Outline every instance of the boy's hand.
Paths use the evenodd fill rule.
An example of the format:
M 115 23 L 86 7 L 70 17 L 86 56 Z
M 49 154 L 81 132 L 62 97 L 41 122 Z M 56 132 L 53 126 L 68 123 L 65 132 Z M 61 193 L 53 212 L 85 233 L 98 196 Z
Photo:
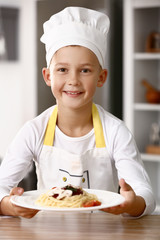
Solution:
M 10 199 L 12 195 L 19 195 L 19 196 L 23 194 L 24 190 L 25 189 L 18 187 L 16 187 L 12 189 L 10 193 L 10 196 L 7 196 L 2 199 L 0 206 L 0 214 L 4 215 L 17 216 L 28 218 L 33 218 L 31 217 L 35 216 L 38 211 L 33 209 L 25 208 L 17 206 L 12 203 L 11 203 Z
M 144 211 L 145 207 L 146 207 L 145 202 L 143 198 L 139 196 L 136 196 L 135 192 L 133 190 L 130 185 L 127 184 L 124 179 L 120 179 L 119 183 L 120 187 L 120 194 L 125 198 L 125 202 L 120 205 L 113 207 L 103 209 L 103 211 L 114 214 L 118 215 L 119 214 L 128 213 L 129 215 L 137 217 L 141 215 Z

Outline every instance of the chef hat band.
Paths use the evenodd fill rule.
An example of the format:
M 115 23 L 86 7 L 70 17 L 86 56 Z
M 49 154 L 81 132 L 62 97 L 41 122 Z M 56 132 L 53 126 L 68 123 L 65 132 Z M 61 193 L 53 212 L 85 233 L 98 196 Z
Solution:
M 105 59 L 107 43 L 107 35 L 109 28 L 109 20 L 108 16 L 104 14 L 97 11 L 79 7 L 68 7 L 60 12 L 52 16 L 48 21 L 44 23 L 43 27 L 44 29 L 44 33 L 40 40 L 45 44 L 46 50 L 46 55 L 47 67 L 49 67 L 50 62 L 55 52 L 59 49 L 66 46 L 73 45 L 77 45 L 85 47 L 91 50 L 97 57 L 102 68 L 106 67 L 105 66 Z

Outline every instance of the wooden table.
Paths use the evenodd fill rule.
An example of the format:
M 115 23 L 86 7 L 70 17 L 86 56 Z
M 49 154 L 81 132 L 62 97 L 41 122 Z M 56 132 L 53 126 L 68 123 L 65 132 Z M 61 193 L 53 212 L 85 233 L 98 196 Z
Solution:
M 114 239 L 123 240 L 143 240 L 141 239 L 150 240 L 154 239 L 156 240 L 160 240 L 160 215 L 145 216 L 139 219 L 126 219 L 120 216 L 111 215 L 106 213 L 101 212 L 91 213 L 67 213 L 53 212 L 50 211 L 46 212 L 39 212 L 36 216 L 31 219 L 17 218 L 4 218 L 0 217 L 0 239 L 6 240 L 19 239 L 46 240 L 51 239 L 62 240 L 89 240 L 110 240 Z

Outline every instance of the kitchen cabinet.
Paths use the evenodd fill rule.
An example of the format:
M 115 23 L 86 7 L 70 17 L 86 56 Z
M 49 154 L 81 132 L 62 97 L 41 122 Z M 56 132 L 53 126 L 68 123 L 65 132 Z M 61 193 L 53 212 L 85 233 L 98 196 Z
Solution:
M 156 143 L 153 143 L 153 128 L 153 124 L 160 128 L 160 101 L 147 102 L 146 96 L 147 88 L 142 83 L 143 80 L 147 81 L 150 85 L 160 92 L 160 0 L 124 0 L 124 43 L 123 82 L 123 91 L 124 95 L 123 99 L 124 121 L 133 134 L 141 154 L 145 166 L 150 177 L 152 186 L 158 203 L 160 203 L 160 191 L 159 187 L 160 169 L 160 153 L 157 154 L 153 151 L 147 151 L 147 147 L 151 145 L 156 146 L 156 149 L 160 149 L 160 141 Z M 159 134 L 159 140 L 160 138 L 160 131 Z M 154 36 L 159 38 L 153 38 Z
M 19 9 L 16 7 L 0 6 L 0 61 L 16 61 L 18 58 L 18 35 L 18 27 L 19 13 Z

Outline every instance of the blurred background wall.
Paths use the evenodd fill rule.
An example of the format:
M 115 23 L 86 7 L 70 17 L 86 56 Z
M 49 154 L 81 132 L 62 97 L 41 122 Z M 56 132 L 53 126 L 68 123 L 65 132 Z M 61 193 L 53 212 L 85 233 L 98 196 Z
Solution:
M 2 34 L 5 40 L 5 44 L 6 56 L 2 58 L 2 53 L 0 60 L 0 156 L 3 157 L 6 151 L 8 146 L 19 129 L 26 121 L 37 115 L 37 78 L 36 74 L 37 70 L 36 47 L 37 49 L 36 38 L 36 2 L 29 0 L 30 1 L 16 0 L 0 0 L 0 27 L 1 31 L 0 33 L 1 53 L 3 44 Z M 10 55 L 10 50 L 15 49 L 14 53 Z M 13 40 L 16 39 L 16 42 Z

